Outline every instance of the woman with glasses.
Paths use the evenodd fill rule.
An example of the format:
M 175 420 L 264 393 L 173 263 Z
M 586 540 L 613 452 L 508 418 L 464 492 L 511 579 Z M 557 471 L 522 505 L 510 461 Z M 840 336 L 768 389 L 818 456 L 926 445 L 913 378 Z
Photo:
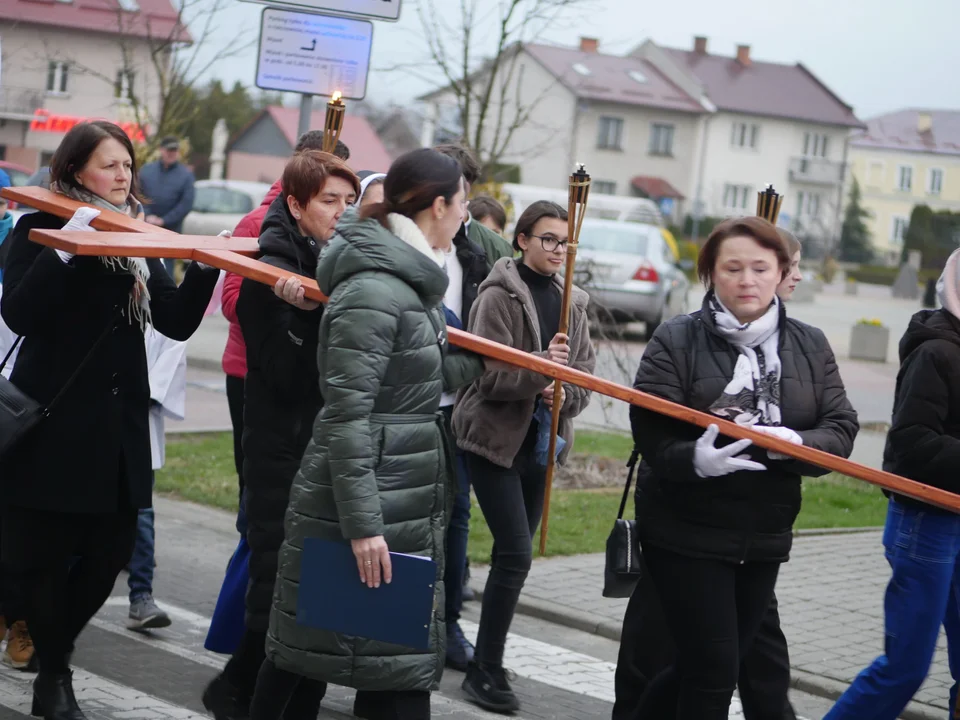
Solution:
M 462 687 L 470 698 L 487 710 L 504 713 L 517 711 L 520 705 L 505 676 L 502 663 L 506 638 L 532 559 L 532 539 L 542 513 L 552 403 L 561 402 L 559 460 L 562 464 L 573 442 L 573 420 L 589 403 L 590 391 L 567 385 L 555 399 L 553 380 L 529 370 L 488 373 L 462 391 L 453 414 L 453 427 L 460 448 L 464 450 L 468 473 L 482 511 L 494 538 L 494 557 L 484 593 L 474 662 L 469 667 Z M 587 323 L 587 293 L 573 287 L 569 336 L 559 333 L 562 285 L 557 275 L 565 263 L 567 247 L 567 212 L 553 202 L 540 201 L 527 208 L 517 222 L 513 247 L 522 253 L 521 259 L 502 258 L 482 284 L 470 314 L 469 332 L 586 372 L 592 372 L 596 363 Z

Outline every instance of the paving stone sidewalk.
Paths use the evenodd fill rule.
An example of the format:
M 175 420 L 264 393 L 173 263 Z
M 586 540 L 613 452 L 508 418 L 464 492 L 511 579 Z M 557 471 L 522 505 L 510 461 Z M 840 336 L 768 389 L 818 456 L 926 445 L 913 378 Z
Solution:
M 844 689 L 883 649 L 883 594 L 891 573 L 883 555 L 880 531 L 871 531 L 825 535 L 806 535 L 795 538 L 791 559 L 781 570 L 777 590 L 783 628 L 789 644 L 794 680 L 803 690 L 831 696 Z M 520 611 L 618 640 L 627 601 L 602 598 L 604 556 L 600 554 L 536 560 L 521 596 Z M 952 680 L 948 666 L 945 638 L 941 632 L 933 668 L 911 707 L 913 717 L 945 717 Z M 482 588 L 486 578 L 486 568 L 471 569 L 474 588 Z

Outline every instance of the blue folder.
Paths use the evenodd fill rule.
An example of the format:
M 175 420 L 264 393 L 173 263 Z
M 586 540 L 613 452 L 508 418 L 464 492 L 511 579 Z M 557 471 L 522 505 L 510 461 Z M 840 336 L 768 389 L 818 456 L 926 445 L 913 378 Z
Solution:
M 429 628 L 433 611 L 437 565 L 431 558 L 390 552 L 392 564 L 392 580 L 391 584 L 381 583 L 380 588 L 368 588 L 360 579 L 355 557 L 349 545 L 315 538 L 307 538 L 303 548 L 297 612 L 298 624 L 364 638 L 425 650 L 429 649 Z

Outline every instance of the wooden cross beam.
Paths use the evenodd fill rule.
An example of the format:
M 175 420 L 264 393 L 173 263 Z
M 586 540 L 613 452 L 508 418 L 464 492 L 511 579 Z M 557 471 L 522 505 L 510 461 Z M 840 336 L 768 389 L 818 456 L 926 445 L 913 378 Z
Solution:
M 794 444 L 731 422 L 541 358 L 451 327 L 447 332 L 451 343 L 473 352 L 666 415 L 704 428 L 711 424 L 717 425 L 721 433 L 733 439 L 748 439 L 758 446 L 836 472 L 860 479 L 886 489 L 960 514 L 960 497 L 950 492 L 863 465 L 816 449 Z M 143 257 L 146 250 L 158 253 L 152 256 L 179 257 L 173 253 L 190 254 L 189 258 L 272 286 L 280 279 L 295 276 L 302 281 L 306 297 L 321 302 L 327 301 L 314 279 L 298 275 L 234 252 L 233 244 L 247 239 L 229 239 L 178 235 L 109 211 L 103 211 L 93 224 L 107 233 L 97 233 L 32 230 L 30 240 L 46 245 L 69 242 L 89 254 L 133 255 Z M 39 188 L 10 188 L 0 191 L 2 197 L 69 219 L 82 204 Z M 97 236 L 109 236 L 109 243 Z

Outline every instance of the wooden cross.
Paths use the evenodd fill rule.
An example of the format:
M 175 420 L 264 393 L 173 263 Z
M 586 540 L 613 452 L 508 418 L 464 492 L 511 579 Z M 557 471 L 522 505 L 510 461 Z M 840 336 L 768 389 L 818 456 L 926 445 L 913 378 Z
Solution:
M 786 441 L 719 418 L 535 356 L 451 327 L 448 332 L 450 343 L 484 356 L 651 410 L 704 428 L 716 424 L 722 434 L 734 439 L 748 439 L 759 447 L 871 483 L 892 491 L 960 514 L 960 496 L 818 450 Z M 221 238 L 205 236 L 183 236 L 112 211 L 103 210 L 92 223 L 99 233 L 33 229 L 29 235 L 32 241 L 78 254 L 174 258 L 196 261 L 273 286 L 279 280 L 294 276 L 302 281 L 306 297 L 321 302 L 328 300 L 314 280 L 256 260 L 255 238 Z M 0 196 L 69 220 L 83 204 L 38 187 L 8 187 L 0 191 Z

